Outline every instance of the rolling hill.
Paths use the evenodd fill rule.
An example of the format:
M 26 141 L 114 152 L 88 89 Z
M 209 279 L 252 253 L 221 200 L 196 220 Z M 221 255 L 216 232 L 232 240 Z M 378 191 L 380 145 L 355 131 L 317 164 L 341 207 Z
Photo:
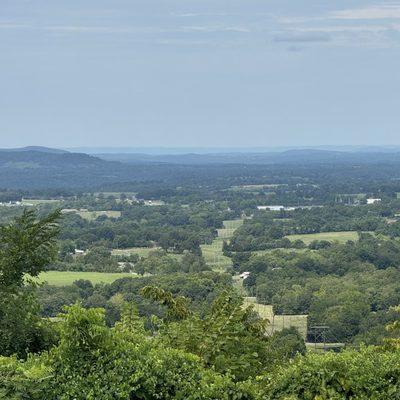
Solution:
M 84 154 L 72 153 L 62 151 L 58 152 L 50 149 L 36 148 L 33 150 L 25 147 L 24 149 L 0 150 L 0 187 L 5 188 L 21 189 L 41 188 L 68 187 L 72 188 L 79 187 L 89 187 L 129 177 L 129 173 L 121 163 L 102 160 L 96 157 Z

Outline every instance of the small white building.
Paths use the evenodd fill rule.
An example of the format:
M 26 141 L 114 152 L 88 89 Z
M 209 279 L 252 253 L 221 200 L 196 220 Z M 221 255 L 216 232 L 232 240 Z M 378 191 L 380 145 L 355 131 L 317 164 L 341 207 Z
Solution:
M 260 210 L 279 211 L 285 208 L 284 206 L 278 205 L 273 205 L 269 206 L 257 206 L 257 209 Z
M 246 271 L 239 275 L 241 279 L 245 280 L 246 279 L 250 276 L 250 272 Z
M 297 209 L 302 207 L 292 207 L 280 205 L 270 205 L 268 206 L 257 206 L 258 211 L 259 210 L 266 211 L 279 211 L 283 210 L 288 211 L 293 211 Z
M 378 198 L 368 198 L 367 200 L 367 204 L 369 205 L 378 203 L 382 201 L 382 199 Z

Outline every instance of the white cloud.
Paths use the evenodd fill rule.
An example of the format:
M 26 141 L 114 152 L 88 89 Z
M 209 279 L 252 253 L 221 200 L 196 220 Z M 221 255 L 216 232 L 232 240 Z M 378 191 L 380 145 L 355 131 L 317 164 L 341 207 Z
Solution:
M 391 30 L 395 31 L 399 30 L 399 24 L 391 24 L 389 25 L 345 25 L 329 26 L 307 27 L 298 28 L 299 31 L 306 32 L 323 32 L 330 33 L 345 32 L 352 33 L 363 32 L 378 33 L 385 32 Z
M 347 20 L 366 20 L 389 19 L 400 19 L 400 4 L 398 5 L 388 5 L 374 6 L 355 9 L 348 9 L 337 11 L 331 13 L 330 18 L 334 19 Z
M 247 28 L 242 26 L 234 26 L 212 25 L 204 25 L 202 26 L 186 26 L 181 28 L 182 31 L 187 32 L 203 32 L 207 33 L 222 32 L 230 32 L 247 33 L 251 31 Z
M 0 29 L 23 29 L 30 28 L 31 26 L 26 24 L 8 23 L 4 23 L 0 22 Z
M 294 43 L 314 43 L 327 42 L 331 41 L 331 36 L 324 32 L 307 32 L 294 31 L 282 33 L 275 35 L 274 40 L 275 42 Z

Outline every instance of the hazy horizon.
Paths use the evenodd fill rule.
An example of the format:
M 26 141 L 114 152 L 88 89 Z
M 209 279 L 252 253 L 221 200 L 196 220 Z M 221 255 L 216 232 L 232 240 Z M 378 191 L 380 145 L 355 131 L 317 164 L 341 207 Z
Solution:
M 229 3 L 209 0 L 178 0 L 145 2 L 122 0 L 71 0 L 67 2 L 11 0 L 3 0 L 0 6 L 0 83 L 2 89 L 0 123 L 0 148 L 39 145 L 60 148 L 82 147 L 219 148 L 258 148 L 357 145 L 400 145 L 398 99 L 400 88 L 399 59 L 400 35 L 400 1 L 343 0 L 331 1 L 301 0 L 295 2 L 288 0 L 233 0 Z
M 179 155 L 203 155 L 254 154 L 264 154 L 283 153 L 289 151 L 302 151 L 302 150 L 351 153 L 396 153 L 400 152 L 400 145 L 375 146 L 359 145 L 339 145 L 299 146 L 251 147 L 240 146 L 228 147 L 223 146 L 189 147 L 180 146 L 176 147 L 168 146 L 146 146 L 132 147 L 128 146 L 122 147 L 95 147 L 91 146 L 75 147 L 51 147 L 36 145 L 31 146 L 11 147 L 0 148 L 0 151 L 24 151 L 29 150 L 33 151 L 58 150 L 76 153 L 82 153 L 94 155 L 128 155 L 130 154 L 155 156 L 162 155 L 170 156 Z

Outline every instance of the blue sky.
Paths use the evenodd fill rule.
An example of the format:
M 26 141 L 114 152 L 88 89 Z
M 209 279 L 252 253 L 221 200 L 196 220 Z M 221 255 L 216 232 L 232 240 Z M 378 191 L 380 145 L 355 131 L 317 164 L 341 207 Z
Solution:
M 36 144 L 61 147 L 82 146 L 226 146 L 294 146 L 352 144 L 400 144 L 400 1 L 311 0 L 0 0 L 0 148 Z

